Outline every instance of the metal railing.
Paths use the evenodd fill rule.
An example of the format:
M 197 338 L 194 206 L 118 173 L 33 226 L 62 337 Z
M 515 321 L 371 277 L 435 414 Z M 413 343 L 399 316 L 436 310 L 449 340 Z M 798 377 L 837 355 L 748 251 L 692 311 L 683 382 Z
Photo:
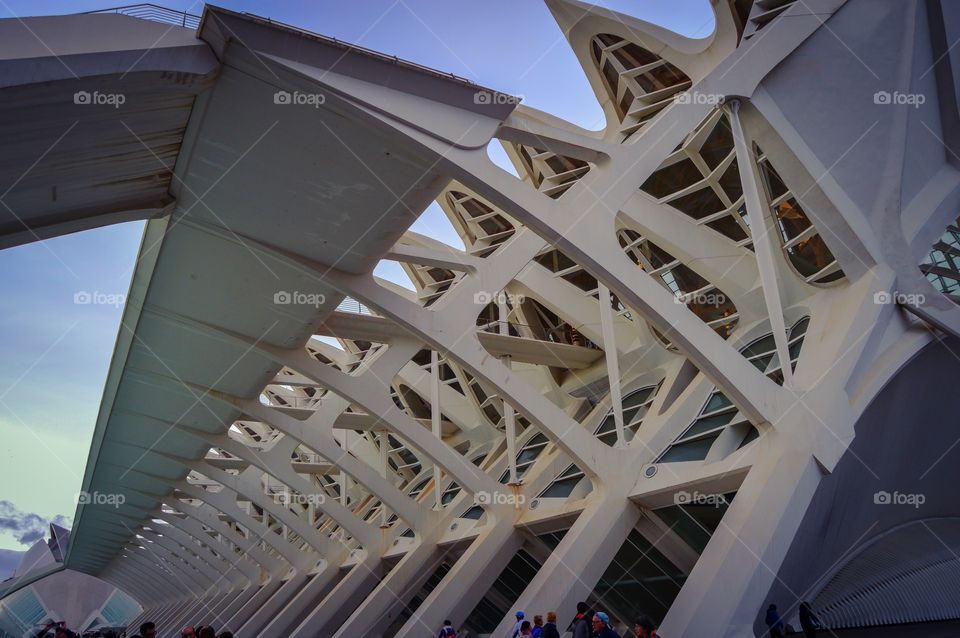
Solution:
M 201 20 L 201 16 L 153 4 L 146 3 L 121 6 L 86 12 L 92 14 L 116 13 L 141 19 L 193 29 L 198 29 Z

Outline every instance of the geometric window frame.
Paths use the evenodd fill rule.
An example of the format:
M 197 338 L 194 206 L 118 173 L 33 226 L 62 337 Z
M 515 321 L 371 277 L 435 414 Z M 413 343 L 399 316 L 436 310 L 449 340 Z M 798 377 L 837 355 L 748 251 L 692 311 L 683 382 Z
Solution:
M 623 227 L 617 230 L 618 241 L 625 254 L 637 265 L 667 289 L 678 301 L 683 303 L 709 327 L 725 339 L 731 336 L 739 320 L 739 312 L 731 298 L 716 286 L 702 277 L 678 259 L 661 248 L 640 233 L 630 228 Z M 654 330 L 658 337 L 668 348 L 672 348 L 668 341 Z M 694 283 L 685 289 L 681 286 L 681 282 Z
M 590 46 L 592 59 L 620 123 L 620 130 L 625 139 L 640 129 L 666 107 L 673 103 L 675 95 L 689 88 L 693 81 L 679 68 L 643 47 L 613 34 L 597 34 L 591 38 Z
M 793 271 L 808 284 L 821 287 L 839 284 L 846 278 L 836 258 L 790 188 L 786 184 L 768 157 L 758 145 L 754 144 L 755 161 L 760 173 L 762 185 L 784 254 Z
M 960 304 L 960 217 L 948 226 L 944 233 L 932 247 L 930 251 L 920 266 L 921 271 L 934 287 L 956 304 Z
M 654 463 L 665 463 L 704 460 L 715 442 L 725 430 L 738 426 L 746 431 L 737 448 L 742 447 L 757 437 L 758 432 L 748 419 L 715 385 L 699 413 L 680 435 L 659 454 Z M 744 346 L 740 351 L 747 360 L 775 382 L 782 385 L 783 377 L 772 333 L 767 333 Z M 810 321 L 809 316 L 803 316 L 788 329 L 788 350 L 791 360 L 791 369 L 795 370 Z
M 621 400 L 624 425 L 624 432 L 627 444 L 633 439 L 650 407 L 656 397 L 660 384 L 642 387 L 629 393 Z M 601 421 L 594 433 L 598 440 L 613 448 L 617 442 L 617 434 L 613 408 L 610 408 L 607 414 Z
M 699 225 L 707 226 L 738 245 L 752 250 L 753 246 L 744 200 L 743 188 L 733 142 L 733 136 L 727 113 L 721 108 L 717 108 L 708 115 L 661 164 L 639 188 L 661 205 L 668 205 L 692 219 Z

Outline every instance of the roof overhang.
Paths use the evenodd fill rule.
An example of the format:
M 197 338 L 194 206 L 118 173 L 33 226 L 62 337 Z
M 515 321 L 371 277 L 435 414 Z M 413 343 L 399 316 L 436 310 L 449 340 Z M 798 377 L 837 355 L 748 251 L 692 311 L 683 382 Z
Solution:
M 209 444 L 177 427 L 222 434 L 241 415 L 235 407 L 215 398 L 218 393 L 255 399 L 281 368 L 242 340 L 286 348 L 302 347 L 339 303 L 343 295 L 297 259 L 353 274 L 369 273 L 450 179 L 442 173 L 442 157 L 412 142 L 402 130 L 434 121 L 442 124 L 440 135 L 469 131 L 469 145 L 485 146 L 515 104 L 473 98 L 481 88 L 449 76 L 246 15 L 208 7 L 198 34 L 213 48 L 221 66 L 215 83 L 198 97 L 189 118 L 169 190 L 175 200 L 170 217 L 148 221 L 98 416 L 83 484 L 86 494 L 103 495 L 77 507 L 67 566 L 96 575 L 130 543 L 138 526 L 154 517 L 171 490 L 208 451 Z M 320 104 L 283 104 L 274 99 L 279 90 L 325 96 Z M 312 294 L 310 304 L 276 303 L 279 292 Z

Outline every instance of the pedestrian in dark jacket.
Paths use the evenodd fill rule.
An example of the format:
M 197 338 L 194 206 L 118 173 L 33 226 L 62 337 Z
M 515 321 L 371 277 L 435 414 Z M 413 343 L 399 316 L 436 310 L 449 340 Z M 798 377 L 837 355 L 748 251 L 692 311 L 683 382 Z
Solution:
M 782 638 L 784 630 L 784 622 L 779 614 L 775 604 L 770 604 L 766 612 L 765 621 L 769 629 L 769 634 L 770 638 Z
M 557 619 L 556 613 L 551 611 L 546 615 L 546 622 L 543 627 L 541 638 L 561 638 L 556 624 Z
M 570 629 L 572 632 L 572 638 L 590 638 L 592 631 L 591 623 L 588 614 L 588 605 L 584 602 L 577 603 L 577 612 L 571 625 Z
M 650 617 L 644 615 L 637 618 L 635 622 L 634 632 L 637 638 L 657 638 L 656 629 L 656 625 Z
M 799 618 L 800 624 L 806 638 L 815 638 L 817 629 L 821 626 L 821 621 L 813 612 L 809 602 L 804 601 L 800 604 L 799 611 Z
M 455 638 L 456 632 L 453 626 L 452 621 L 446 619 L 443 626 L 438 634 L 438 638 Z

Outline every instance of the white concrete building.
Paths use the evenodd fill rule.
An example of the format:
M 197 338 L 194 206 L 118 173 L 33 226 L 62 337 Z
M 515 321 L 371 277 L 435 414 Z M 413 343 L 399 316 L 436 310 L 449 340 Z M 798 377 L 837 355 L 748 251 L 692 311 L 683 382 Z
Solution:
M 960 5 L 944 0 L 712 0 L 718 26 L 706 40 L 690 40 L 633 18 L 569 0 L 546 0 L 606 114 L 607 128 L 591 132 L 459 78 L 261 18 L 208 6 L 196 25 L 180 13 L 96 14 L 0 21 L 0 183 L 12 185 L 0 211 L 0 245 L 9 246 L 128 219 L 149 219 L 111 365 L 65 567 L 110 582 L 137 600 L 165 638 L 186 624 L 210 623 L 241 636 L 434 636 L 447 617 L 468 636 L 509 636 L 515 610 L 558 613 L 562 632 L 582 599 L 628 630 L 641 612 L 655 618 L 663 636 L 766 636 L 763 612 L 772 601 L 792 626 L 802 599 L 833 629 L 960 619 L 960 515 L 956 378 L 960 370 L 960 118 L 958 108 Z M 463 252 L 407 229 L 436 200 L 463 240 Z M 401 264 L 415 292 L 371 275 L 382 259 Z M 517 175 L 489 160 L 488 144 L 503 144 Z M 36 573 L 4 584 L 8 596 L 28 585 Z M 44 148 L 40 169 L 20 175 Z
M 37 540 L 23 555 L 10 580 L 15 581 L 32 579 L 32 583 L 11 592 L 0 599 L 0 638 L 18 638 L 25 635 L 32 636 L 47 624 L 62 622 L 81 631 L 124 627 L 142 611 L 142 607 L 125 592 L 112 585 L 86 573 L 63 569 L 64 554 L 69 544 L 70 533 L 58 525 L 50 524 L 50 538 Z M 0 584 L 5 590 L 12 582 L 8 581 Z M 42 573 L 43 578 L 33 578 Z

